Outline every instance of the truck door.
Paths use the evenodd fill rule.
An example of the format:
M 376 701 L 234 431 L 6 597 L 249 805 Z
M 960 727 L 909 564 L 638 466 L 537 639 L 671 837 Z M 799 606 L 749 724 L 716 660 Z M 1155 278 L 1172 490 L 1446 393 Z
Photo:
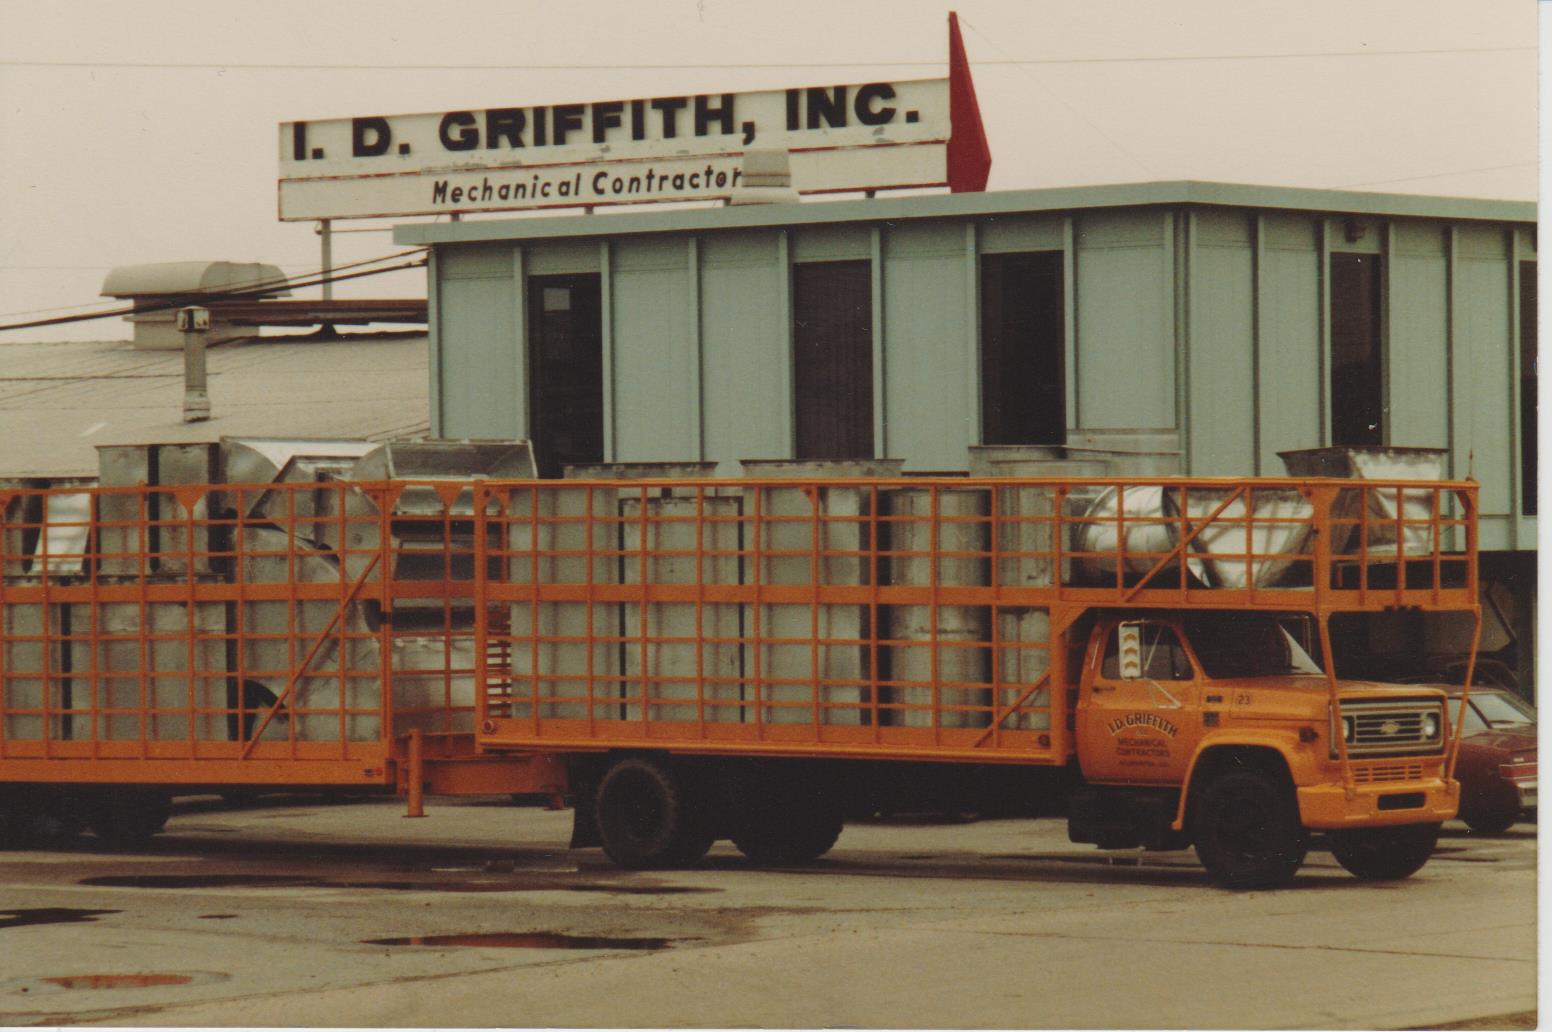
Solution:
M 1099 625 L 1095 633 L 1103 639 L 1092 643 L 1087 658 L 1078 710 L 1080 766 L 1088 780 L 1100 782 L 1179 784 L 1200 735 L 1201 679 L 1175 625 L 1161 620 L 1137 619 Z

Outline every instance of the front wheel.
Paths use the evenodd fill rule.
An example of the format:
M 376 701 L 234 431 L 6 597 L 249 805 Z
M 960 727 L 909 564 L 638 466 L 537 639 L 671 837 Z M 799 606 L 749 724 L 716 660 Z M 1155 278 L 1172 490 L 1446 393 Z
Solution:
M 1440 824 L 1415 824 L 1390 827 L 1354 829 L 1328 832 L 1327 839 L 1333 855 L 1343 867 L 1361 880 L 1400 880 L 1408 877 L 1423 867 L 1435 849 L 1440 829 Z
M 1223 886 L 1236 889 L 1270 888 L 1289 882 L 1305 859 L 1307 843 L 1290 786 L 1283 780 L 1255 770 L 1236 770 L 1218 775 L 1206 784 L 1192 806 L 1192 829 L 1197 855 L 1212 877 Z

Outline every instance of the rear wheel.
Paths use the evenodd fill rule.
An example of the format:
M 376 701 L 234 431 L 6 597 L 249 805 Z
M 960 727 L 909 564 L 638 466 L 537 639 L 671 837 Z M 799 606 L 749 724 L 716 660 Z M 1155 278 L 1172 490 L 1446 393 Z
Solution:
M 1434 850 L 1440 830 L 1440 824 L 1415 824 L 1391 827 L 1354 829 L 1328 832 L 1327 840 L 1333 854 L 1342 867 L 1362 880 L 1400 880 L 1408 877 L 1424 866 Z
M 98 839 L 111 846 L 130 847 L 142 845 L 163 830 L 170 815 L 170 797 L 157 793 L 107 793 L 93 802 L 86 817 L 87 826 Z
M 788 785 L 771 788 L 752 801 L 738 820 L 731 842 L 747 857 L 758 864 L 785 865 L 809 863 L 828 852 L 837 841 L 844 827 L 844 810 L 826 799 L 811 786 Z
M 1233 770 L 1216 776 L 1201 789 L 1192 806 L 1192 836 L 1199 859 L 1218 883 L 1237 890 L 1280 886 L 1292 878 L 1304 860 L 1308 843 L 1287 781 L 1257 770 Z
M 1516 811 L 1510 813 L 1486 814 L 1474 815 L 1462 818 L 1473 833 L 1484 835 L 1496 835 L 1505 832 L 1517 822 L 1519 815 Z
M 597 827 L 603 850 L 617 865 L 630 868 L 658 868 L 691 865 L 704 856 L 714 839 L 707 825 L 704 807 L 698 806 L 679 773 L 660 760 L 629 756 L 616 761 L 605 773 L 598 786 L 595 803 Z

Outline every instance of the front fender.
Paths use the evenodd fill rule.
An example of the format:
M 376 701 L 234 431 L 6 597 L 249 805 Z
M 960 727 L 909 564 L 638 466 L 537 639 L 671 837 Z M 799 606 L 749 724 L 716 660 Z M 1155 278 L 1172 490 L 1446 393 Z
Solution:
M 1295 785 L 1301 784 L 1300 775 L 1305 772 L 1307 758 L 1296 733 L 1280 731 L 1238 731 L 1214 736 L 1201 742 L 1191 757 L 1186 770 L 1175 817 L 1170 829 L 1177 832 L 1184 830 L 1187 807 L 1194 778 L 1205 757 L 1211 754 L 1235 750 L 1256 750 L 1276 754 L 1286 767 Z

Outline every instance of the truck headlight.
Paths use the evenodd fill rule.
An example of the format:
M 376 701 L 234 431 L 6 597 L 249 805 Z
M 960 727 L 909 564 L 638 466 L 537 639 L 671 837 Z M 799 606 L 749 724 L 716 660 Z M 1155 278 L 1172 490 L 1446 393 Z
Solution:
M 1435 740 L 1439 737 L 1440 729 L 1440 720 L 1438 714 L 1429 714 L 1424 717 L 1423 724 L 1423 734 L 1425 739 L 1430 741 Z
M 1344 741 L 1348 744 L 1354 743 L 1356 732 L 1356 722 L 1354 717 L 1350 716 L 1343 716 L 1342 719 Z

